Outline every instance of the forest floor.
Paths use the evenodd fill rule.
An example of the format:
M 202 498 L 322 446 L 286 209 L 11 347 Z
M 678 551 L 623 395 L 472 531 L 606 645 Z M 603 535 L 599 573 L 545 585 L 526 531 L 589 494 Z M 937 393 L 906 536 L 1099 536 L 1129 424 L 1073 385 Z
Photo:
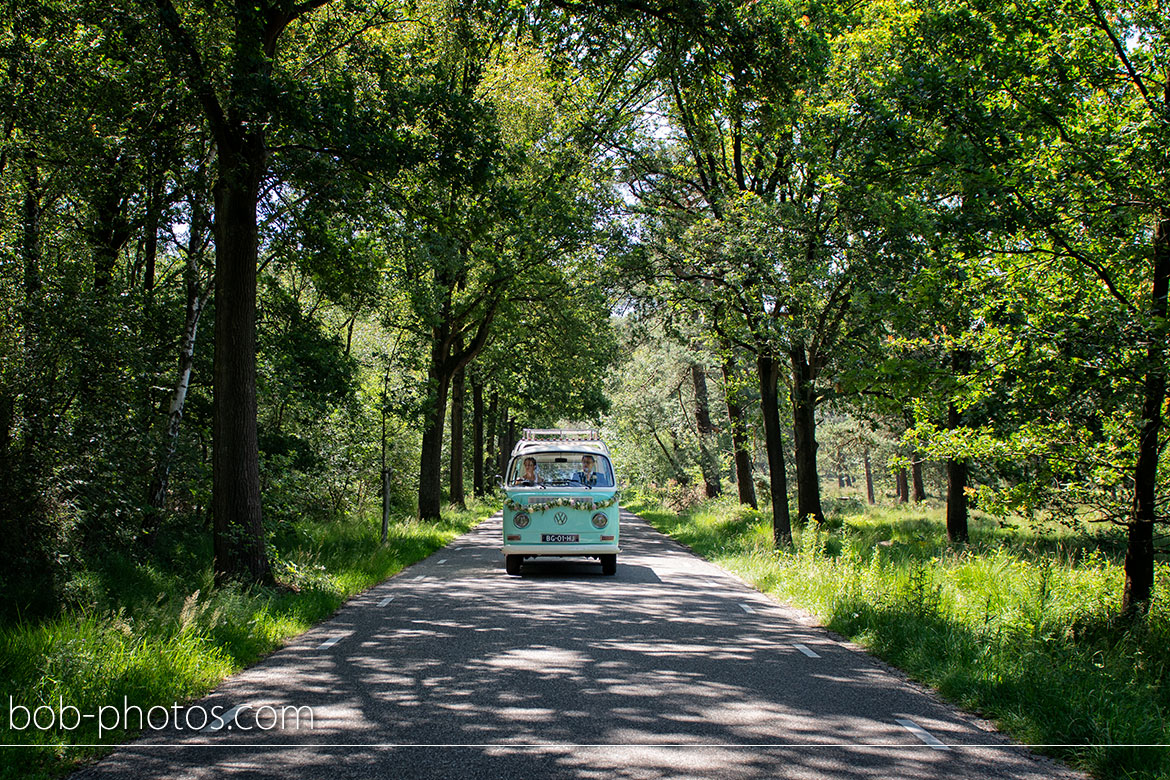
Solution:
M 970 544 L 952 547 L 946 540 L 943 508 L 931 504 L 869 507 L 853 496 L 826 497 L 826 523 L 796 529 L 793 550 L 774 550 L 770 516 L 725 499 L 714 499 L 678 513 L 665 509 L 657 496 L 641 495 L 627 506 L 665 533 L 770 594 L 810 611 L 829 629 L 855 641 L 963 707 L 989 719 L 1014 738 L 1102 778 L 1170 778 L 1170 693 L 1163 683 L 1170 664 L 1170 565 L 1158 562 L 1154 602 L 1144 619 L 1121 619 L 1123 541 L 1117 529 L 1085 526 L 1003 524 L 988 517 L 973 517 Z

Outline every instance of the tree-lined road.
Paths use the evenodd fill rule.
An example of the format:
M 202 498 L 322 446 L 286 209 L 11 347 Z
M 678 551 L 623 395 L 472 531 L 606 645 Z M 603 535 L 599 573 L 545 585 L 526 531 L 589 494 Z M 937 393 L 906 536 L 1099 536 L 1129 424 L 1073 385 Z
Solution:
M 80 778 L 146 777 L 497 778 L 732 778 L 1027 778 L 1080 777 L 1018 745 L 912 685 L 871 658 L 672 542 L 631 514 L 623 513 L 623 552 L 616 577 L 603 577 L 593 562 L 528 562 L 523 579 L 506 577 L 499 548 L 500 518 L 494 517 L 434 555 L 350 601 L 337 614 L 193 705 L 226 712 L 242 705 L 253 707 L 219 730 L 153 732 L 76 776 Z M 313 723 L 263 731 L 243 716 L 264 706 L 312 707 Z M 272 722 L 267 710 L 260 710 L 262 725 Z

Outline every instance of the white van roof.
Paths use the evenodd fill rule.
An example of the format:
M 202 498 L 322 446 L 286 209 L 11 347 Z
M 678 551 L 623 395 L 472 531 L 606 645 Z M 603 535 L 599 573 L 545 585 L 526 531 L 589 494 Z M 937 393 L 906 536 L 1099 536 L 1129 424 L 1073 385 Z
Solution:
M 515 446 L 511 454 L 512 458 L 536 452 L 561 452 L 596 453 L 609 458 L 609 451 L 597 430 L 541 429 L 524 429 L 522 438 Z

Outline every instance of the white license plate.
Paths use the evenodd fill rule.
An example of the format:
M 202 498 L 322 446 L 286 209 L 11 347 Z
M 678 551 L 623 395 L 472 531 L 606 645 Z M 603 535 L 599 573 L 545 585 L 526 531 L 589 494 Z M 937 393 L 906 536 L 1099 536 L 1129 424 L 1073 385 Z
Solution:
M 577 543 L 579 540 L 579 534 L 542 534 L 541 541 L 547 543 Z

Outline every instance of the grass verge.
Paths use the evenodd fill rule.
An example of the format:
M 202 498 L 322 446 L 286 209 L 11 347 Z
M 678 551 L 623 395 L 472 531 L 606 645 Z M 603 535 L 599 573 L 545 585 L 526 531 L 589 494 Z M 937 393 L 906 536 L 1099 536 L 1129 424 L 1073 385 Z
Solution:
M 135 737 L 134 730 L 101 728 L 96 716 L 105 707 L 166 708 L 202 696 L 228 676 L 254 662 L 333 613 L 345 600 L 430 554 L 495 510 L 486 504 L 471 504 L 466 512 L 448 511 L 440 523 L 424 523 L 403 519 L 393 522 L 386 545 L 380 544 L 380 519 L 300 523 L 282 530 L 276 537 L 272 557 L 282 587 L 274 589 L 214 588 L 209 567 L 186 577 L 127 562 L 114 579 L 104 581 L 105 600 L 118 606 L 69 615 L 37 625 L 18 624 L 0 627 L 0 737 L 6 747 L 1 747 L 0 778 L 46 778 L 59 776 L 109 751 L 109 747 Z
M 971 543 L 957 549 L 947 544 L 941 510 L 918 508 L 871 509 L 855 501 L 836 504 L 825 524 L 797 530 L 794 550 L 779 552 L 771 548 L 771 517 L 727 501 L 710 502 L 678 515 L 647 498 L 628 506 L 666 534 L 767 592 L 812 612 L 831 630 L 852 639 L 959 705 L 995 721 L 1008 735 L 1102 778 L 1170 778 L 1170 694 L 1164 684 L 1170 661 L 1170 569 L 1158 564 L 1155 600 L 1146 618 L 1128 622 L 1118 618 L 1123 579 L 1116 535 L 1050 529 L 1044 532 L 1006 528 L 985 519 L 971 523 Z

